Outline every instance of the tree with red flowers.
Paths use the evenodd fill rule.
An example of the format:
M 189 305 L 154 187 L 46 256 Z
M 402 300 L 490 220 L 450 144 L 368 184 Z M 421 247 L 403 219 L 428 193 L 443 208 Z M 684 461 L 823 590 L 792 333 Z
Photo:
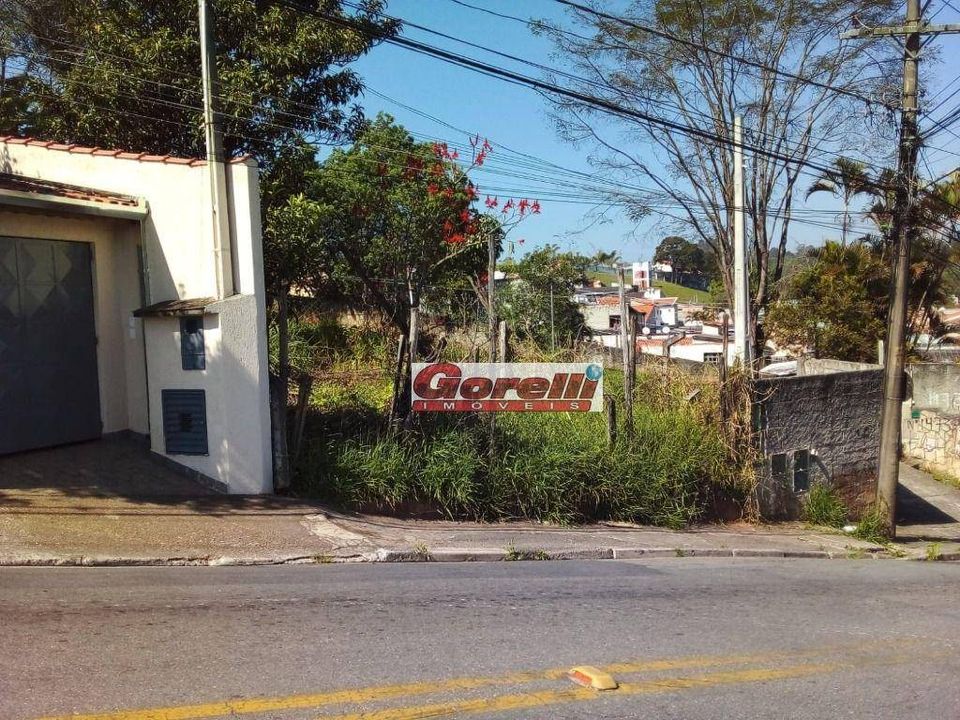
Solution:
M 342 260 L 345 276 L 363 287 L 363 294 L 415 346 L 418 314 L 422 305 L 441 306 L 455 294 L 476 284 L 488 271 L 487 242 L 492 237 L 500 249 L 508 231 L 522 220 L 540 212 L 539 201 L 482 195 L 470 176 L 471 171 L 483 166 L 494 147 L 479 136 L 471 139 L 469 153 L 462 154 L 444 143 L 418 142 L 389 116 L 381 114 L 359 134 L 353 146 L 332 152 L 315 175 L 309 196 L 324 209 L 324 231 L 331 247 Z
M 360 133 L 352 147 L 332 152 L 315 176 L 310 196 L 325 207 L 325 231 L 342 262 L 347 278 L 363 286 L 364 294 L 405 336 L 410 332 L 410 310 L 418 308 L 425 298 L 439 299 L 470 276 L 482 273 L 486 256 L 483 243 L 478 241 L 480 214 L 475 207 L 478 191 L 458 161 L 457 153 L 440 144 L 416 142 L 404 128 L 394 123 L 391 117 L 382 114 Z M 476 155 L 482 163 L 486 153 L 481 146 Z
M 494 147 L 479 136 L 471 138 L 469 151 L 463 153 L 441 142 L 418 142 L 389 116 L 382 113 L 359 134 L 351 148 L 334 150 L 313 175 L 308 195 L 318 212 L 325 245 L 338 260 L 329 272 L 338 277 L 352 299 L 361 298 L 388 319 L 408 343 L 407 360 L 415 359 L 420 308 L 450 306 L 458 295 L 480 286 L 488 272 L 488 242 L 492 240 L 499 255 L 508 231 L 522 220 L 540 212 L 539 201 L 482 195 L 469 174 L 483 166 Z

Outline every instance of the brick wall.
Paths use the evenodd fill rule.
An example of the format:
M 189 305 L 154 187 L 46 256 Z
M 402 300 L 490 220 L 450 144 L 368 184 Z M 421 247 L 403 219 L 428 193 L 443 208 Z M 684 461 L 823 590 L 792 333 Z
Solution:
M 757 380 L 754 414 L 760 446 L 765 458 L 759 491 L 761 510 L 764 516 L 773 519 L 789 519 L 798 517 L 805 489 L 795 490 L 795 481 L 803 481 L 802 473 L 796 478 L 795 473 L 802 465 L 803 453 L 809 453 L 807 486 L 819 481 L 832 485 L 855 514 L 875 500 L 880 416 L 882 400 L 882 369 L 866 370 Z

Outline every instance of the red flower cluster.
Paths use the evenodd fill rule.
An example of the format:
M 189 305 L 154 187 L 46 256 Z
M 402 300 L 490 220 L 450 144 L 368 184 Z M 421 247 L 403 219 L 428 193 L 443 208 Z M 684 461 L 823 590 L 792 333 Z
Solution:
M 481 142 L 480 134 L 470 138 L 470 143 L 474 154 L 472 166 L 480 167 L 484 164 L 486 157 L 492 150 L 492 146 L 485 137 Z
M 410 180 L 418 178 L 423 169 L 424 165 L 422 160 L 412 155 L 407 155 L 405 165 L 404 174 L 403 172 L 404 178 Z
M 459 158 L 459 153 L 442 142 L 433 142 L 432 149 L 435 160 L 429 167 L 430 177 L 438 180 L 427 185 L 427 191 L 430 196 L 441 196 L 452 203 L 451 211 L 458 213 L 443 223 L 442 234 L 443 240 L 450 245 L 462 245 L 479 233 L 478 214 L 468 206 L 479 197 L 476 186 L 468 181 L 463 191 L 442 186 L 441 179 L 448 179 L 448 163 L 455 163 Z M 541 208 L 539 201 L 526 199 L 507 199 L 502 205 L 498 197 L 486 195 L 483 203 L 488 211 L 499 207 L 504 216 L 511 215 L 513 220 L 520 219 L 529 214 L 540 214 Z M 493 147 L 489 141 L 478 134 L 469 140 L 472 151 L 472 162 L 465 172 L 473 168 L 482 166 Z M 408 159 L 408 166 L 415 169 L 417 176 L 426 166 L 421 160 L 418 164 Z M 525 241 L 521 238 L 518 242 L 521 246 Z M 463 207 L 457 212 L 457 206 Z
M 459 158 L 459 154 L 456 150 L 450 151 L 448 147 L 447 143 L 433 142 L 433 152 L 438 158 L 455 161 Z

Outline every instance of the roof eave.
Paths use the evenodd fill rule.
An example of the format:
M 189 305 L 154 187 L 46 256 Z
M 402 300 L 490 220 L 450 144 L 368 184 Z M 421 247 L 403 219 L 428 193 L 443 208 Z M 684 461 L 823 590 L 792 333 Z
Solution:
M 5 189 L 0 189 L 0 205 L 37 210 L 67 212 L 84 215 L 134 220 L 141 220 L 147 216 L 148 212 L 146 201 L 142 198 L 136 198 L 137 205 L 123 205 L 49 195 Z

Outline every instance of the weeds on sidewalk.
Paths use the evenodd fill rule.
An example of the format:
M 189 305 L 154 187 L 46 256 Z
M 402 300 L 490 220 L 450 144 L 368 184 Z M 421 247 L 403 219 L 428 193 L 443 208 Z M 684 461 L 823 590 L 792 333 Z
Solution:
M 848 512 L 846 507 L 833 488 L 823 483 L 813 483 L 802 506 L 801 517 L 807 524 L 835 528 L 841 528 L 846 523 Z
M 550 559 L 549 555 L 546 551 L 541 549 L 533 550 L 519 550 L 511 543 L 505 548 L 504 561 L 511 561 L 534 560 L 545 561 Z
M 854 537 L 866 541 L 886 546 L 890 546 L 890 542 L 886 534 L 886 521 L 884 515 L 878 506 L 874 506 L 861 516 L 853 533 Z

